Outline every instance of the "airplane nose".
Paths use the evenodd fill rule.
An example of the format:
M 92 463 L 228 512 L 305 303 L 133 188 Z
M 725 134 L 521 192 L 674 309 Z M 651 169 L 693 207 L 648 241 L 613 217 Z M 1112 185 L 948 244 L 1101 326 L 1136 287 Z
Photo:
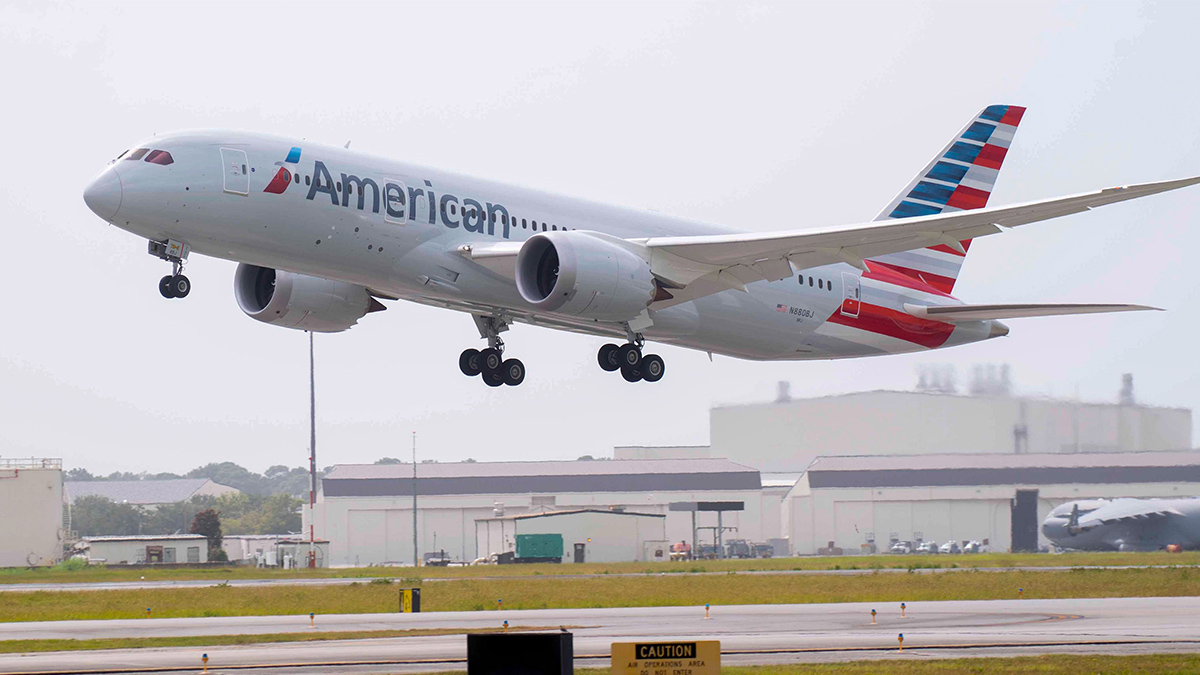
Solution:
M 120 179 L 115 169 L 110 169 L 105 171 L 88 185 L 83 194 L 85 203 L 92 211 L 105 220 L 110 220 L 116 216 L 122 201 L 122 187 Z

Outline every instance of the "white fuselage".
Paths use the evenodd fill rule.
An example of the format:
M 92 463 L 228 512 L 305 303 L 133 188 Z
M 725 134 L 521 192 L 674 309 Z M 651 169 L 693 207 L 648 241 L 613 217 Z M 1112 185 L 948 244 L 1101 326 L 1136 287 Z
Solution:
M 599 335 L 625 336 L 622 325 L 536 312 L 521 296 L 512 280 L 460 255 L 462 244 L 521 242 L 538 232 L 581 229 L 626 238 L 735 232 L 731 228 L 564 197 L 380 158 L 346 149 L 258 134 L 216 131 L 160 135 L 136 147 L 166 150 L 174 160 L 167 166 L 122 158 L 111 163 L 93 185 L 107 194 L 98 213 L 117 226 L 150 240 L 185 242 L 194 253 L 366 286 L 372 293 L 484 315 L 505 311 L 518 321 Z M 648 313 L 653 324 L 642 331 L 647 339 L 740 358 L 774 360 L 839 358 L 915 351 L 974 342 L 1008 332 L 994 321 L 947 323 L 915 318 L 903 310 L 904 302 L 925 305 L 960 304 L 953 298 L 919 281 L 883 270 L 865 272 L 844 263 L 808 269 L 780 281 L 747 284 L 747 292 L 730 290 Z M 287 169 L 287 184 L 281 182 L 281 167 Z

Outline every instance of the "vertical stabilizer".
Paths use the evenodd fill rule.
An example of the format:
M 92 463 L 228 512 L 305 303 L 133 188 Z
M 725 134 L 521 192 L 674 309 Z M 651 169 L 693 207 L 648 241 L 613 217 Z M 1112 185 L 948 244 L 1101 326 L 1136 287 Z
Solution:
M 981 208 L 985 207 L 1025 109 L 1019 106 L 993 105 L 987 107 L 971 120 L 951 141 L 887 206 L 875 219 L 902 218 Z M 925 282 L 946 293 L 951 293 L 971 241 L 961 241 L 962 251 L 943 245 L 880 256 L 870 260 L 871 266 L 880 265 Z

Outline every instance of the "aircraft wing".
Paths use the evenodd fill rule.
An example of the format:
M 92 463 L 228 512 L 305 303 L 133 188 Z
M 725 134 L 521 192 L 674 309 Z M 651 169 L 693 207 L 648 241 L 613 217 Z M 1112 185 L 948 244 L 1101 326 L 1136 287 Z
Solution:
M 960 241 L 1001 232 L 1008 228 L 1082 212 L 1096 207 L 1156 194 L 1200 183 L 1200 175 L 1183 179 L 1109 188 L 1076 195 L 1012 205 L 872 222 L 865 224 L 769 233 L 743 233 L 716 235 L 655 237 L 630 241 L 646 247 L 651 255 L 651 268 L 655 275 L 672 289 L 673 300 L 655 302 L 654 308 L 667 306 L 731 288 L 743 290 L 748 282 L 785 279 L 795 271 L 843 261 L 866 270 L 866 258 L 942 244 L 961 249 Z
M 907 313 L 917 317 L 953 322 L 1052 316 L 1149 310 L 1162 311 L 1158 308 L 1140 305 L 1118 304 L 995 304 L 928 306 L 905 303 L 903 307 Z
M 1110 503 L 1080 517 L 1078 521 L 1078 527 L 1085 530 L 1100 524 L 1110 524 L 1118 522 L 1124 522 L 1143 521 L 1151 519 L 1183 514 L 1175 508 L 1150 500 L 1118 500 Z

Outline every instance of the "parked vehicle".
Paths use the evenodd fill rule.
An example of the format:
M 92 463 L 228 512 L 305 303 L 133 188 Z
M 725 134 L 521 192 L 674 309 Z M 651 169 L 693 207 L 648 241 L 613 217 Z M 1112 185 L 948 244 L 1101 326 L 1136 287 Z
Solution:
M 725 553 L 727 558 L 748 558 L 752 557 L 750 547 L 746 540 L 740 539 L 734 539 L 726 541 L 725 548 Z
M 924 541 L 919 543 L 915 551 L 917 553 L 932 554 L 936 554 L 939 552 L 938 545 L 932 541 Z
M 957 541 L 950 540 L 941 545 L 939 551 L 943 554 L 960 554 L 962 551 Z
M 913 545 L 911 541 L 906 541 L 901 540 L 893 543 L 889 550 L 889 553 L 896 554 L 908 554 L 913 552 Z

